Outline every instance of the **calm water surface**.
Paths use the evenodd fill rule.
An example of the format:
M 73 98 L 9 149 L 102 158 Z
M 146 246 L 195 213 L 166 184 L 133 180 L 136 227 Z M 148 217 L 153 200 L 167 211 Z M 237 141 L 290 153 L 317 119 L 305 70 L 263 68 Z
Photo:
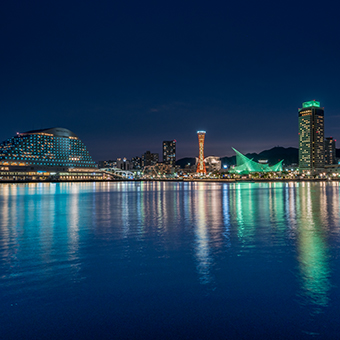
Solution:
M 118 339 L 267 339 L 338 339 L 340 330 L 339 286 L 340 282 L 339 258 L 340 234 L 340 195 L 338 183 L 164 183 L 160 182 L 122 183 L 0 184 L 0 334 L 3 339 L 93 339 L 97 338 Z

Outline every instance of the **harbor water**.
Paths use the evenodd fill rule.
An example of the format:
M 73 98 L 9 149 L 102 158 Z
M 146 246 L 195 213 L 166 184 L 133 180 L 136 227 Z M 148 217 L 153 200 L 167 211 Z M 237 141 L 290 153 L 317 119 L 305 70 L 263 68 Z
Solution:
M 0 184 L 0 329 L 2 339 L 288 339 L 338 339 L 340 330 L 339 288 L 340 282 L 340 194 L 338 182 L 237 183 L 167 182 L 97 182 L 93 183 L 58 183 Z

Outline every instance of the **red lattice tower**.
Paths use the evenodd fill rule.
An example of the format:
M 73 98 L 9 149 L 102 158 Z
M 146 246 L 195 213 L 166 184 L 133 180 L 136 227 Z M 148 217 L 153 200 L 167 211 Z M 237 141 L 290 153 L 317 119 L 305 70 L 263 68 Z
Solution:
M 206 131 L 197 131 L 199 144 L 199 153 L 197 169 L 197 173 L 204 174 L 206 174 L 206 168 L 204 160 L 204 143 Z

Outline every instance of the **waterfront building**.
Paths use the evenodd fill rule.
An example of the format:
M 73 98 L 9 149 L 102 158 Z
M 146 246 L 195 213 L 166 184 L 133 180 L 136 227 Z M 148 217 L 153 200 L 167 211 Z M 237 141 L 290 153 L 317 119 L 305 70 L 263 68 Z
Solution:
M 326 137 L 328 138 L 325 138 L 324 148 L 325 152 L 325 165 L 331 165 L 336 164 L 336 147 L 335 142 L 336 144 L 336 140 L 331 137 Z
M 253 173 L 259 173 L 278 172 L 282 172 L 282 166 L 283 160 L 272 166 L 271 165 L 270 167 L 268 163 L 258 163 L 247 157 L 235 149 L 233 148 L 236 154 L 236 166 L 235 166 L 228 171 L 231 173 L 233 173 L 241 175 L 247 175 Z
M 176 140 L 171 140 L 173 141 L 163 141 L 163 163 L 166 164 L 173 166 L 175 165 L 176 161 Z
M 204 160 L 204 144 L 206 131 L 197 131 L 198 138 L 199 144 L 199 153 L 196 172 L 202 175 L 204 174 L 205 176 L 206 172 L 206 166 Z
M 205 162 L 206 170 L 210 172 L 216 171 L 220 171 L 221 169 L 221 161 L 220 157 L 212 156 L 208 156 L 210 157 L 206 157 L 204 161 Z
M 92 159 L 83 142 L 74 133 L 67 129 L 63 128 L 48 128 L 50 129 L 35 130 L 19 133 L 0 144 L 0 166 L 2 170 L 15 171 L 69 171 L 69 169 L 80 171 L 96 170 L 97 166 Z
M 313 173 L 324 168 L 324 108 L 320 108 L 320 102 L 314 100 L 312 101 L 304 102 L 301 109 L 299 109 L 299 167 L 300 171 L 312 174 Z
M 142 166 L 143 167 L 151 165 L 154 165 L 158 163 L 159 161 L 159 154 L 157 153 L 151 153 L 150 151 L 146 151 L 142 156 L 141 164 Z
M 168 164 L 160 163 L 158 163 L 154 165 L 145 166 L 143 170 L 144 174 L 144 178 L 174 178 L 174 177 L 176 173 L 176 169 L 175 167 Z

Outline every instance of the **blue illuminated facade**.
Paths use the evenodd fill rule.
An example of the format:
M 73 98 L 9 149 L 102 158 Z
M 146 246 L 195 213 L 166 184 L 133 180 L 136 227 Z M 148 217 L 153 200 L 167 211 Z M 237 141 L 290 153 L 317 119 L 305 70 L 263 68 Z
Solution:
M 0 144 L 0 166 L 11 169 L 26 170 L 33 170 L 66 171 L 70 168 L 85 169 L 97 168 L 97 166 L 91 157 L 84 144 L 74 133 L 67 129 L 61 128 L 50 128 L 52 129 L 37 130 L 20 133 Z

